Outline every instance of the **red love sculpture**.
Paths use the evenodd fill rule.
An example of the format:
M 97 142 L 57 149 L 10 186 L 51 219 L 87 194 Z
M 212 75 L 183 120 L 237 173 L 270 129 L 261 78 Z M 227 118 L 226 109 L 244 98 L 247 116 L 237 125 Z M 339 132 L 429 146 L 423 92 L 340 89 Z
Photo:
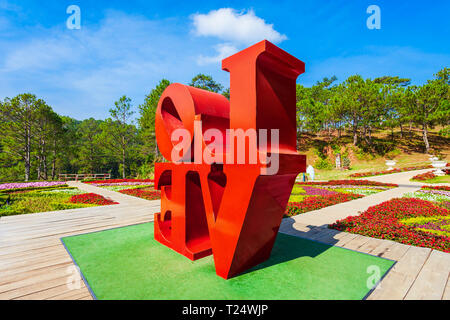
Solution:
M 223 60 L 222 68 L 230 73 L 230 103 L 222 95 L 179 84 L 172 84 L 162 94 L 156 113 L 155 127 L 158 145 L 162 154 L 169 162 L 157 163 L 155 167 L 155 186 L 161 190 L 161 213 L 156 215 L 154 224 L 156 240 L 190 259 L 195 260 L 213 254 L 217 275 L 228 279 L 264 261 L 269 258 L 296 176 L 305 171 L 306 157 L 296 152 L 296 79 L 304 70 L 304 63 L 267 41 L 262 41 Z

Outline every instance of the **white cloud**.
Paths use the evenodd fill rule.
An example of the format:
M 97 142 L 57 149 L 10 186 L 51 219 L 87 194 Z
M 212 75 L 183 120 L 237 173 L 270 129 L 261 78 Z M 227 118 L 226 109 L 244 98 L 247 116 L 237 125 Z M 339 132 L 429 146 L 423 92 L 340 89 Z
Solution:
M 253 10 L 243 11 L 239 12 L 232 8 L 222 8 L 217 10 L 213 10 L 206 14 L 195 14 L 191 16 L 194 28 L 193 32 L 196 36 L 207 37 L 214 37 L 226 42 L 215 45 L 214 48 L 218 54 L 211 56 L 200 55 L 197 59 L 198 65 L 215 64 L 235 53 L 244 47 L 254 44 L 265 39 L 275 43 L 278 43 L 287 39 L 286 35 L 280 33 L 274 29 L 273 24 L 266 23 L 264 19 L 256 16 Z
M 200 55 L 197 59 L 197 63 L 200 65 L 204 65 L 212 63 L 216 63 L 220 62 L 225 58 L 232 55 L 237 52 L 238 52 L 238 49 L 234 46 L 228 43 L 221 43 L 223 44 L 219 44 L 214 47 L 217 52 L 217 55 L 213 56 L 206 56 Z
M 278 43 L 288 38 L 284 35 L 273 29 L 273 24 L 266 23 L 264 19 L 256 16 L 253 10 L 239 12 L 231 8 L 222 8 L 220 9 L 211 11 L 207 14 L 196 14 L 192 16 L 193 22 L 195 28 L 194 33 L 199 36 L 212 36 L 223 40 L 246 45 L 253 44 L 262 40 L 266 39 L 272 42 Z

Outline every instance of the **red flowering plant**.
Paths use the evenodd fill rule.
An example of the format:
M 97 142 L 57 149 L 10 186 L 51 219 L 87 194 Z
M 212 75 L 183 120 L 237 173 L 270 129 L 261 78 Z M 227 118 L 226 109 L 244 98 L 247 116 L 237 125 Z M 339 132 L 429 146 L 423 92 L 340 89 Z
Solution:
M 121 193 L 137 197 L 142 198 L 149 200 L 156 200 L 160 199 L 160 191 L 156 190 L 135 189 L 134 189 L 126 189 L 118 191 Z
M 296 184 L 301 185 L 322 185 L 326 186 L 333 185 L 348 185 L 369 186 L 379 186 L 394 187 L 398 187 L 398 185 L 397 184 L 387 183 L 365 180 L 329 180 L 331 181 L 319 182 L 312 181 L 310 182 L 296 182 Z
M 436 176 L 431 170 L 430 172 L 422 173 L 424 174 L 419 174 L 413 177 L 412 180 L 424 181 L 427 180 L 435 178 Z
M 396 241 L 404 244 L 430 248 L 440 250 L 446 252 L 450 252 L 450 237 L 442 235 L 438 235 L 425 231 L 422 227 L 420 230 L 413 225 L 402 224 L 401 220 L 404 219 L 418 217 L 432 217 L 447 216 L 450 214 L 450 210 L 435 205 L 429 201 L 413 198 L 396 198 L 371 207 L 359 216 L 350 216 L 344 219 L 337 221 L 333 224 L 329 225 L 330 228 L 371 237 Z
M 329 206 L 363 197 L 364 196 L 356 194 L 348 193 L 336 193 L 336 194 L 320 196 L 312 196 L 306 197 L 303 201 L 299 202 L 289 202 L 286 209 L 285 213 L 285 217 L 293 216 L 299 214 L 306 212 L 320 209 Z
M 450 186 L 422 186 L 421 189 L 438 190 L 446 191 L 450 191 Z
M 74 195 L 70 198 L 70 202 L 73 203 L 93 204 L 94 205 L 106 205 L 119 204 L 109 199 L 107 199 L 100 195 L 92 193 L 87 193 L 85 194 Z

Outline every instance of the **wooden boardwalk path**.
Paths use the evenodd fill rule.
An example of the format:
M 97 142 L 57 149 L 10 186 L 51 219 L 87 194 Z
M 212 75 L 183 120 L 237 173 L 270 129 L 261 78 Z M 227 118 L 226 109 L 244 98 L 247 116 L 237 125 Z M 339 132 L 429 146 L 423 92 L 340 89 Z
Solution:
M 70 184 L 88 192 L 100 194 L 120 203 L 116 205 L 5 217 L 0 217 L 0 299 L 93 299 L 83 281 L 77 290 L 69 287 L 67 283 L 73 276 L 74 264 L 60 241 L 62 237 L 152 221 L 154 213 L 160 210 L 159 201 L 148 201 L 78 182 L 70 182 Z M 395 260 L 396 264 L 367 299 L 441 299 L 450 300 L 450 254 L 434 250 L 409 246 L 391 241 L 371 238 L 328 229 L 324 226 L 330 219 L 334 221 L 342 215 L 355 215 L 366 207 L 418 188 L 420 184 L 409 183 L 409 178 L 422 171 L 415 171 L 371 178 L 383 182 L 394 182 L 400 184 L 405 190 L 398 188 L 396 192 L 387 191 L 364 198 L 366 202 L 356 203 L 357 200 L 345 204 L 328 207 L 319 220 L 300 218 L 306 214 L 292 218 L 284 219 L 280 231 L 289 234 Z
M 105 206 L 14 216 L 0 217 L 0 299 L 93 299 L 83 281 L 80 281 L 81 286 L 78 290 L 66 284 L 73 279 L 74 265 L 69 255 L 60 241 L 62 237 L 152 221 L 154 213 L 160 210 L 159 200 L 155 201 L 150 201 L 79 183 L 70 183 L 84 190 L 106 196 L 120 203 L 116 205 Z

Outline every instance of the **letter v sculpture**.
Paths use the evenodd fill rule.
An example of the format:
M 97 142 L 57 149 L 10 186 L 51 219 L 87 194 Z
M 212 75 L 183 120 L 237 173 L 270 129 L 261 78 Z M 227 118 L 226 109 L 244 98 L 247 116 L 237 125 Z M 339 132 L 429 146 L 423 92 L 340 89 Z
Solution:
M 305 170 L 307 158 L 296 151 L 296 79 L 304 70 L 305 64 L 268 41 L 264 40 L 223 60 L 222 69 L 230 72 L 230 102 L 223 95 L 176 83 L 169 85 L 160 98 L 155 117 L 155 128 L 158 147 L 167 162 L 155 163 L 155 187 L 161 190 L 161 212 L 155 215 L 154 234 L 157 241 L 192 260 L 198 259 L 213 254 L 217 275 L 227 280 L 268 259 L 270 254 L 297 175 Z

